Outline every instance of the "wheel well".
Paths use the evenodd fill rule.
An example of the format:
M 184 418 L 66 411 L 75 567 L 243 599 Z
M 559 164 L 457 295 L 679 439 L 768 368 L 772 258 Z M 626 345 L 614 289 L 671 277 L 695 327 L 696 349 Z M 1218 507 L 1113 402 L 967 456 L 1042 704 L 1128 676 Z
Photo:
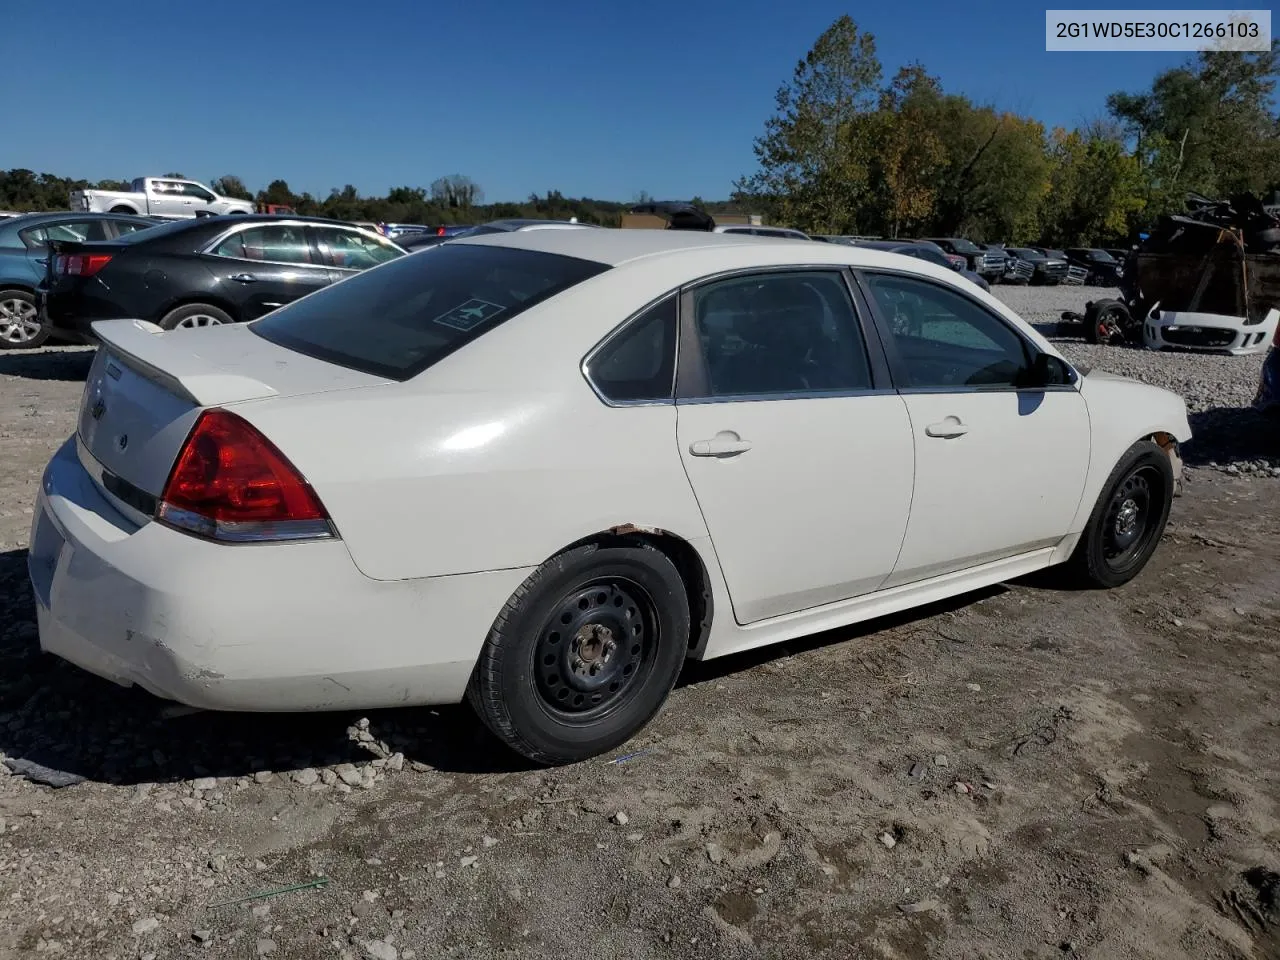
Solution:
M 579 540 L 565 547 L 565 551 L 588 544 L 603 546 L 619 546 L 645 543 L 660 551 L 674 564 L 684 583 L 689 602 L 692 631 L 687 656 L 691 658 L 699 658 L 707 646 L 713 615 L 713 600 L 710 578 L 701 557 L 695 548 L 681 537 L 661 529 L 630 524 L 623 524 Z
M 20 283 L 8 283 L 0 286 L 0 294 L 6 293 L 12 291 L 20 292 L 34 295 L 34 288 Z
M 125 205 L 118 205 L 110 208 L 109 212 L 114 213 L 125 213 L 138 215 L 138 211 L 133 207 Z
M 168 304 L 158 311 L 153 322 L 159 323 L 162 318 L 174 310 L 193 304 L 201 304 L 217 308 L 224 311 L 236 322 L 240 322 L 239 313 L 230 303 L 216 296 L 202 295 L 183 297 Z
M 1167 456 L 1173 469 L 1174 481 L 1174 494 L 1178 493 L 1181 488 L 1182 462 L 1179 443 L 1173 435 L 1164 431 L 1157 431 L 1142 438 L 1155 443 Z

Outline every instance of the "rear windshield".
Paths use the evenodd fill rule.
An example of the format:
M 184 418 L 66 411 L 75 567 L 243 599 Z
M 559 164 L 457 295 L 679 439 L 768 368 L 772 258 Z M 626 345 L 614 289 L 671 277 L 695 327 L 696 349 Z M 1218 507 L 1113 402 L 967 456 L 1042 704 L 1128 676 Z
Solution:
M 345 367 L 398 380 L 406 380 L 528 308 L 608 269 L 606 264 L 553 254 L 486 245 L 445 243 L 373 268 L 283 307 L 250 324 L 250 328 L 265 339 L 292 350 Z
M 957 253 L 964 253 L 969 254 L 981 252 L 979 248 L 972 242 L 966 239 L 958 238 L 950 241 Z

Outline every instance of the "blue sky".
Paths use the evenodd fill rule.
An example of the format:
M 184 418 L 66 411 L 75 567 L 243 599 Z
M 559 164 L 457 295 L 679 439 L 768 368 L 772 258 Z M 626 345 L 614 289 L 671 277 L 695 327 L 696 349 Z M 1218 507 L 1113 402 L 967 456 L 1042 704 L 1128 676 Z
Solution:
M 844 12 L 875 36 L 887 76 L 904 63 L 918 59 L 952 91 L 1056 125 L 1074 125 L 1102 115 L 1109 91 L 1140 88 L 1190 54 L 1044 52 L 1044 6 L 982 0 L 923 0 L 855 4 L 814 0 L 649 0 L 643 3 L 507 0 L 266 0 L 207 3 L 10 0 L 3 18 L 10 133 L 0 147 L 0 168 L 19 167 L 91 179 L 180 172 L 202 179 L 236 173 L 254 190 L 276 177 L 319 196 L 348 182 L 373 195 L 398 185 L 426 186 L 439 175 L 463 172 L 481 185 L 487 201 L 521 199 L 534 191 L 629 201 L 642 189 L 659 198 L 726 197 L 733 179 L 753 167 L 752 141 L 772 110 L 774 93 L 821 32 Z

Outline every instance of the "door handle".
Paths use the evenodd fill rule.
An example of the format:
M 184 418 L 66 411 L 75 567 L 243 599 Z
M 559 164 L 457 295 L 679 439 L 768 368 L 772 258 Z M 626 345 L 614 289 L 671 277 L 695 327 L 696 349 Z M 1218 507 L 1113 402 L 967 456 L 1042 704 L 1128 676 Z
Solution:
M 701 457 L 711 457 L 724 458 L 736 456 L 752 448 L 751 441 L 743 440 L 734 432 L 722 432 L 712 439 L 697 441 L 691 444 L 690 449 L 691 455 Z
M 246 273 L 240 273 L 230 277 L 231 280 L 242 283 L 249 283 L 256 282 L 257 278 L 254 275 Z
M 950 416 L 940 422 L 926 426 L 925 431 L 927 436 L 938 438 L 953 438 L 961 436 L 968 432 L 968 427 L 961 422 L 958 417 Z
M 35 262 L 46 267 L 48 263 L 48 258 L 37 258 Z

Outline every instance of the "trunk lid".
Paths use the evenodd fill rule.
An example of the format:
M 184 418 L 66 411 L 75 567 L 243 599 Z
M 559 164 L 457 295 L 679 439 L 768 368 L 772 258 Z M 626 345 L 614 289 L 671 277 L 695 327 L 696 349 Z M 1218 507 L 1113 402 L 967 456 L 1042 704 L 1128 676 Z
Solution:
M 127 515 L 146 514 L 145 504 L 161 494 L 171 468 L 201 409 L 255 400 L 380 385 L 391 381 L 307 357 L 266 341 L 245 326 L 235 325 L 168 332 L 142 320 L 111 320 L 92 325 L 102 344 L 93 362 L 82 397 L 77 426 L 77 444 L 81 459 L 97 483 Z

